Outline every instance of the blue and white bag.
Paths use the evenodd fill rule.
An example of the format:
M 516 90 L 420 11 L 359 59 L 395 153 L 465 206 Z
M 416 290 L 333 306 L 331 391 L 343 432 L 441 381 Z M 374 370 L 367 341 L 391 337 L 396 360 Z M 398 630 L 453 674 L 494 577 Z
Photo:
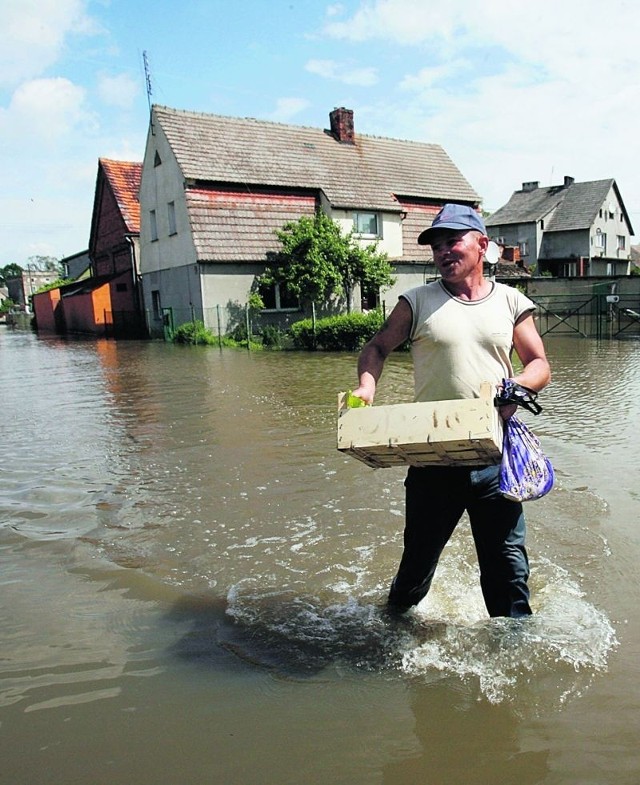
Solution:
M 501 494 L 510 500 L 522 502 L 537 499 L 545 495 L 552 489 L 555 478 L 553 467 L 550 461 L 545 455 L 538 439 L 521 420 L 514 415 L 504 423 L 503 447 L 499 479 Z

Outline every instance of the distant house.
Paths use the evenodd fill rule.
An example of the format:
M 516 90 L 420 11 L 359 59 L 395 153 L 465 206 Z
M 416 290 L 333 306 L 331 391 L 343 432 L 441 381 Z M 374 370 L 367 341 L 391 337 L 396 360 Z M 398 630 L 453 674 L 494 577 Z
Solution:
M 63 278 L 70 280 L 77 280 L 81 278 L 85 278 L 91 276 L 91 261 L 88 250 L 85 250 L 59 260 L 63 270 Z
M 42 287 L 50 284 L 59 278 L 58 272 L 54 270 L 37 270 L 27 263 L 27 269 L 22 271 L 20 275 L 9 278 L 6 281 L 8 296 L 20 310 L 28 310 L 31 306 L 31 301 L 32 297 L 37 290 Z
M 430 248 L 417 245 L 417 236 L 431 221 L 444 202 L 451 201 L 477 206 L 481 199 L 439 145 L 355 134 L 352 111 L 341 107 L 331 112 L 329 130 L 183 111 L 154 105 L 147 140 L 140 192 L 141 226 L 141 271 L 145 304 L 153 334 L 158 334 L 169 314 L 182 322 L 195 318 L 224 331 L 229 325 L 229 314 L 246 303 L 256 277 L 263 272 L 269 255 L 280 248 L 274 232 L 286 223 L 321 209 L 348 231 L 354 228 L 361 243 L 379 242 L 379 250 L 387 252 L 396 269 L 398 281 L 393 291 L 381 294 L 394 304 L 398 292 L 423 281 L 425 268 L 432 260 Z M 285 293 L 275 289 L 262 295 L 273 314 L 298 310 L 298 304 L 287 299 Z
M 88 277 L 79 270 L 86 263 L 87 251 L 68 258 L 70 272 L 80 272 L 79 279 L 62 287 L 36 296 L 34 302 L 38 330 L 61 332 L 82 333 L 129 338 L 140 337 L 146 334 L 139 279 L 139 247 L 140 215 L 138 199 L 142 167 L 142 163 L 116 161 L 100 157 L 98 164 L 88 255 L 91 265 L 91 273 Z
M 615 180 L 611 179 L 578 183 L 571 177 L 565 177 L 563 185 L 540 187 L 538 182 L 524 182 L 521 190 L 514 192 L 509 201 L 486 220 L 490 237 L 520 260 L 527 269 L 535 268 L 538 274 L 549 273 L 558 277 L 585 276 L 621 276 L 629 274 L 630 269 L 632 226 Z

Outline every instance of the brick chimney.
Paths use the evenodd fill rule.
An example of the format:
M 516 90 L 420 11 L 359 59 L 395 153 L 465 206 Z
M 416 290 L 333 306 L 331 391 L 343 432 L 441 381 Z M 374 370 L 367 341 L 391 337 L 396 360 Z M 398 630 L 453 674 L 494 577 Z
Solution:
M 530 181 L 528 182 L 522 182 L 522 192 L 531 192 L 539 188 L 539 181 Z
M 333 110 L 330 114 L 330 129 L 332 134 L 340 143 L 351 144 L 355 144 L 355 139 L 353 117 L 353 110 L 340 107 Z

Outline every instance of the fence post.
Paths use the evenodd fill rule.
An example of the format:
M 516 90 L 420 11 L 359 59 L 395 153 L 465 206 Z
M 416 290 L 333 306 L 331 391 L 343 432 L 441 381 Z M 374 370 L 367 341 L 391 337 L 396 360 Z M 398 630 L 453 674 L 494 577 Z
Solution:
M 312 328 L 313 344 L 314 350 L 316 347 L 316 312 L 315 301 L 312 301 L 311 306 L 312 304 Z
M 248 302 L 245 306 L 245 322 L 247 338 L 247 347 L 248 351 L 251 351 L 251 346 L 250 348 L 251 340 L 251 334 L 250 315 L 250 311 Z
M 219 303 L 216 307 L 217 318 L 218 338 L 219 348 L 222 349 L 221 323 L 220 310 L 220 306 Z

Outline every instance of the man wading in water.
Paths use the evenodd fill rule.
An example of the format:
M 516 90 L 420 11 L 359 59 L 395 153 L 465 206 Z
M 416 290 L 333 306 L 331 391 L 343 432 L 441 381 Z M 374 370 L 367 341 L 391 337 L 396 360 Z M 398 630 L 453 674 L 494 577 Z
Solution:
M 469 206 L 446 204 L 434 219 L 432 226 L 421 233 L 417 243 L 431 246 L 442 279 L 410 290 L 402 295 L 382 328 L 362 349 L 358 362 L 359 385 L 353 394 L 372 404 L 387 355 L 409 338 L 414 368 L 415 402 L 478 398 L 482 381 L 490 381 L 498 388 L 506 377 L 538 392 L 551 380 L 544 347 L 533 319 L 534 303 L 514 288 L 487 280 L 483 274 L 483 261 L 489 240 L 480 214 Z M 410 467 L 405 481 L 406 507 L 404 549 L 399 569 L 391 585 L 388 601 L 390 607 L 400 613 L 419 603 L 428 592 L 443 549 L 465 510 L 468 512 L 480 568 L 481 589 L 490 616 L 522 617 L 530 614 L 528 581 L 529 569 L 525 543 L 525 520 L 521 503 L 507 500 L 498 491 L 499 465 L 478 467 L 448 466 Z M 524 367 L 515 376 L 509 355 L 514 348 Z M 504 419 L 512 415 L 516 406 L 506 406 L 499 409 Z

